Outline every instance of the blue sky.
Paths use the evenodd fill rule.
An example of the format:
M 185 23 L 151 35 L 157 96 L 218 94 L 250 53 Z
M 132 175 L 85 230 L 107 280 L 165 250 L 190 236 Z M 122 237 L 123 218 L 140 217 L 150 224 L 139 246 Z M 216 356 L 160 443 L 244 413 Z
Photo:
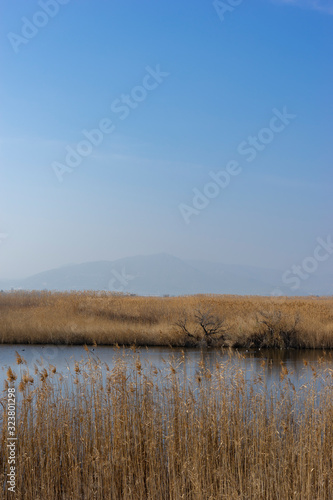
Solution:
M 0 128 L 1 191 L 0 206 L 0 278 L 20 277 L 69 263 L 97 260 L 111 260 L 131 255 L 167 252 L 179 257 L 285 269 L 313 253 L 317 237 L 327 236 L 332 229 L 332 99 L 333 11 L 332 2 L 254 0 L 223 11 L 223 2 L 216 6 L 210 1 L 157 2 L 149 1 L 40 0 L 5 0 L 0 6 L 1 68 L 0 99 L 1 105 Z M 203 195 L 212 172 L 224 172 L 229 161 L 238 162 L 240 174 L 231 176 L 227 186 L 216 189 L 216 196 L 203 202 L 199 210 L 193 199 L 198 191 Z M 103 133 L 100 144 L 90 146 L 75 168 L 65 162 L 68 151 L 77 151 L 85 137 L 82 131 L 96 129 L 105 118 L 113 132 Z M 267 132 L 275 111 L 282 113 L 284 108 L 293 117 L 281 132 Z M 253 161 L 239 151 L 240 144 L 249 142 L 249 137 L 267 138 L 267 145 L 260 142 Z

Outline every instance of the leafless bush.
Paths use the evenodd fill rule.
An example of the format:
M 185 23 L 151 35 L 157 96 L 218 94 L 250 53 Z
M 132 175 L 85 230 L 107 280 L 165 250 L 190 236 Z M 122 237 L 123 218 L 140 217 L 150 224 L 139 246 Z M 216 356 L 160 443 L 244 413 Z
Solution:
M 204 340 L 209 347 L 219 342 L 225 342 L 225 334 L 227 330 L 225 324 L 225 319 L 218 316 L 213 313 L 209 309 L 203 310 L 198 308 L 194 316 L 196 320 L 202 329 L 204 334 Z
M 256 316 L 257 325 L 257 329 L 247 340 L 247 347 L 268 348 L 298 348 L 303 347 L 303 343 L 300 337 L 298 327 L 300 320 L 300 315 L 296 313 L 290 316 L 282 313 L 281 310 L 276 310 L 272 311 L 259 311 Z
M 211 347 L 220 343 L 225 343 L 225 334 L 227 331 L 225 323 L 225 319 L 218 316 L 209 309 L 205 309 L 197 308 L 194 314 L 194 321 L 192 321 L 192 331 L 190 331 L 190 323 L 188 318 L 185 313 L 175 324 L 179 327 L 186 336 L 185 345 L 196 345 L 201 342 L 208 347 Z

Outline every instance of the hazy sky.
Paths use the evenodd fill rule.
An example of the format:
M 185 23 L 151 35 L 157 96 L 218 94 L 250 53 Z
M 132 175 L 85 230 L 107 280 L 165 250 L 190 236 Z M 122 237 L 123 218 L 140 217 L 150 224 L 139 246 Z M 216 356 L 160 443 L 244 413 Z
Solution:
M 318 237 L 325 237 L 332 232 L 332 101 L 333 9 L 331 1 L 279 1 L 261 0 L 216 2 L 200 0 L 140 1 L 88 0 L 3 0 L 0 7 L 1 31 L 0 135 L 1 185 L 0 210 L 0 278 L 20 277 L 61 265 L 96 260 L 110 260 L 132 255 L 165 252 L 181 257 L 285 269 L 312 254 Z

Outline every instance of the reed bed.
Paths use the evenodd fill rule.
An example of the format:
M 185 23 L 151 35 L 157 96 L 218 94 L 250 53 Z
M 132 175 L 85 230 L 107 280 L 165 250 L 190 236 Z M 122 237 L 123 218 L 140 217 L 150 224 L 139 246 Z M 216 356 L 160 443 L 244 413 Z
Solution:
M 40 292 L 13 292 L 0 294 L 0 343 L 83 344 L 102 344 L 180 346 L 207 344 L 222 346 L 245 347 L 310 348 L 333 348 L 333 297 L 271 297 L 249 296 L 203 295 L 176 297 L 144 297 L 100 292 L 82 292 L 62 293 Z M 211 335 L 206 335 L 202 325 L 206 326 Z
M 144 500 L 273 499 L 325 500 L 333 498 L 333 371 L 324 367 L 318 374 L 313 367 L 311 377 L 296 391 L 286 367 L 282 364 L 279 384 L 267 387 L 264 362 L 260 374 L 253 381 L 247 381 L 241 367 L 231 359 L 219 363 L 209 372 L 202 363 L 194 379 L 188 381 L 184 362 L 169 361 L 164 372 L 152 366 L 143 368 L 139 353 L 119 358 L 113 369 L 91 357 L 76 363 L 66 377 L 58 373 L 55 366 L 35 367 L 35 373 L 29 373 L 19 355 L 18 366 L 8 370 L 7 387 L 16 387 L 18 399 L 17 414 L 17 461 L 15 497 L 7 488 L 6 475 L 8 454 L 7 439 L 6 392 L 1 400 L 0 459 L 1 499 L 72 500 L 85 499 Z

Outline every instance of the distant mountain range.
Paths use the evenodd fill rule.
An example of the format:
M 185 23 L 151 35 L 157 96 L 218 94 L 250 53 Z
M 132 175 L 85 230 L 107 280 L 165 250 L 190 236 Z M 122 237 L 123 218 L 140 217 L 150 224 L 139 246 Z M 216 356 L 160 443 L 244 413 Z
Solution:
M 137 256 L 111 261 L 99 261 L 66 266 L 39 273 L 21 280 L 0 280 L 0 290 L 16 289 L 31 290 L 101 290 L 136 294 L 141 295 L 183 295 L 203 293 L 253 295 L 333 295 L 333 274 L 323 274 L 315 273 L 306 280 L 302 281 L 300 286 L 296 291 L 282 283 L 282 271 L 246 266 L 229 265 L 193 260 L 183 260 L 167 254 L 158 254 L 147 256 Z

